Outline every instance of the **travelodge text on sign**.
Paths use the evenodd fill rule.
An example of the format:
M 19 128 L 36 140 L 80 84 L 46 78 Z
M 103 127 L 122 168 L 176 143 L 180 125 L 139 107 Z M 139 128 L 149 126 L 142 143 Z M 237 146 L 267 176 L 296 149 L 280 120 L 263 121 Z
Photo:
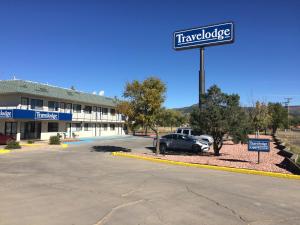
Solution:
M 228 43 L 232 43 L 234 40 L 234 23 L 230 22 L 225 23 L 196 28 L 178 31 L 174 32 L 173 38 L 174 38 L 174 50 L 180 50 L 192 48 L 196 48 L 213 45 L 219 45 Z
M 13 110 L 0 110 L 0 118 L 13 118 Z

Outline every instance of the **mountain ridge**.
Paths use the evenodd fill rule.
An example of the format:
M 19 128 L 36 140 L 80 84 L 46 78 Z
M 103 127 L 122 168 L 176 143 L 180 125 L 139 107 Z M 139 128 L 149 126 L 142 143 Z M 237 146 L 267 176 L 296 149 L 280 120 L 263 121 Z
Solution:
M 171 108 L 174 110 L 179 111 L 185 114 L 188 114 L 192 112 L 193 108 L 199 107 L 198 106 L 198 104 L 194 104 L 190 106 L 175 108 Z M 300 105 L 292 105 L 294 106 L 289 106 L 289 114 L 294 115 L 300 115 Z M 250 107 L 243 107 L 246 108 L 252 108 Z

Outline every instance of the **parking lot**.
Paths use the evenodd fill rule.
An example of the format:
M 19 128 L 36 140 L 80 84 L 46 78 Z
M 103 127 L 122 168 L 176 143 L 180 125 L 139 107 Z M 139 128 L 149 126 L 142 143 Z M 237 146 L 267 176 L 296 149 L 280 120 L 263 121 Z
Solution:
M 292 224 L 299 224 L 300 218 L 299 214 L 300 198 L 299 181 L 226 172 L 170 165 L 112 156 L 111 151 L 124 151 L 143 152 L 152 151 L 146 147 L 152 146 L 152 139 L 148 138 L 125 137 L 119 138 L 114 137 L 84 142 L 80 144 L 69 145 L 67 149 L 48 150 L 44 149 L 0 155 L 0 225 L 7 225 L 51 225 L 60 225 L 139 224 L 202 224 L 206 225 L 215 224 Z

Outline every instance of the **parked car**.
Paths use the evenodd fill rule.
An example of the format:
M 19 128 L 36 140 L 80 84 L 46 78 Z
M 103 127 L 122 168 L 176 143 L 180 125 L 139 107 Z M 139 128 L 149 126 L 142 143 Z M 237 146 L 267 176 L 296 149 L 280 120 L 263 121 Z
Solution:
M 193 130 L 192 128 L 177 128 L 176 133 L 190 135 L 194 136 L 196 138 L 207 142 L 209 145 L 210 147 L 213 144 L 214 140 L 212 136 L 208 135 L 201 135 Z
M 202 152 L 206 152 L 209 151 L 210 147 L 208 143 L 204 141 L 198 139 L 193 136 L 183 134 L 179 134 L 175 133 L 173 134 L 169 134 L 161 137 L 160 140 L 160 149 L 161 153 L 165 153 L 167 149 L 174 149 L 174 150 L 178 149 L 196 152 L 198 153 Z M 155 148 L 156 144 L 156 138 L 154 138 L 153 145 Z
M 15 139 L 13 136 L 9 135 L 5 135 L 1 133 L 0 134 L 0 144 L 2 145 L 6 145 L 8 141 L 12 140 L 16 140 Z

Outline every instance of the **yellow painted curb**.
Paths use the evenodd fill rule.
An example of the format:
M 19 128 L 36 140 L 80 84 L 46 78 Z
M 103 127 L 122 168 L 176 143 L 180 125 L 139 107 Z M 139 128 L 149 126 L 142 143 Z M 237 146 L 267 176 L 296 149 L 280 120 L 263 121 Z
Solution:
M 68 144 L 61 144 L 62 149 L 63 148 L 67 148 L 68 146 Z
M 4 154 L 9 153 L 12 151 L 10 150 L 4 149 L 0 149 L 0 154 Z
M 256 175 L 267 176 L 280 178 L 295 179 L 300 180 L 300 175 L 285 174 L 283 173 L 270 172 L 254 170 L 237 168 L 218 166 L 199 164 L 197 164 L 181 162 L 162 159 L 135 155 L 133 154 L 124 153 L 120 152 L 113 152 L 112 155 L 115 156 L 120 156 L 130 158 L 145 160 L 149 161 L 162 163 L 175 165 L 186 166 L 190 167 L 201 168 L 231 172 Z

